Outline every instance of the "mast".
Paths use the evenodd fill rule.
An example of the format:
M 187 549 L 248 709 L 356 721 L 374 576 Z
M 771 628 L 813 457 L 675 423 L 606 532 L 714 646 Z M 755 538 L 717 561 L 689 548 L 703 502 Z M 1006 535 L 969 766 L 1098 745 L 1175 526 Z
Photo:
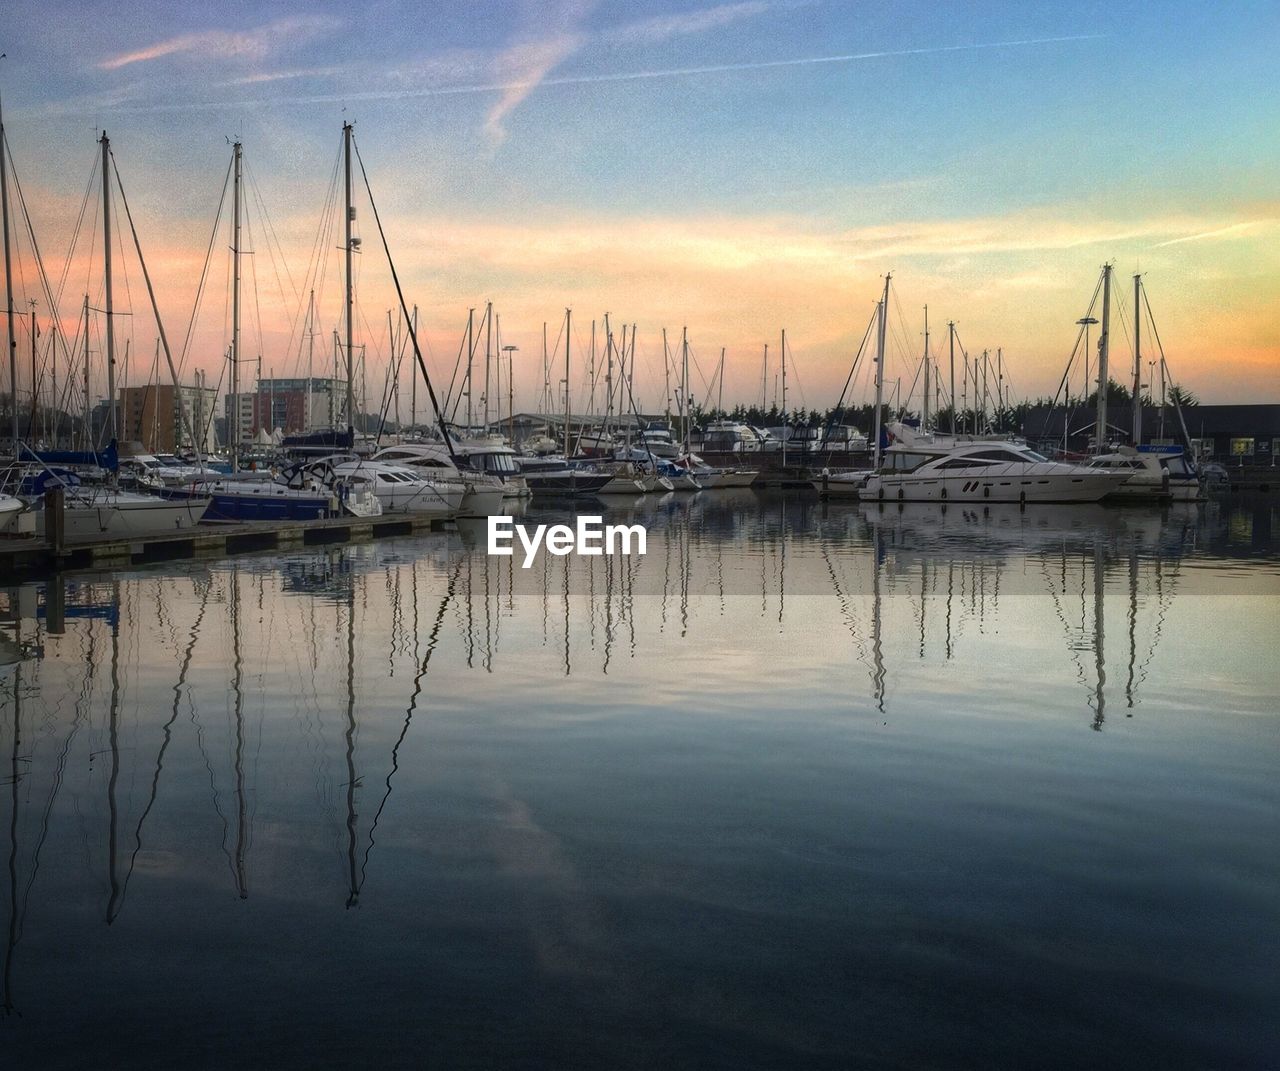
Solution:
M 484 394 L 484 404 L 483 413 L 485 434 L 488 435 L 489 425 L 490 379 L 490 368 L 492 356 L 492 336 L 493 314 L 492 302 L 488 301 L 486 307 L 485 346 L 486 346 L 485 359 Z
M 2 115 L 0 111 L 0 211 L 3 217 L 3 233 L 6 288 L 6 305 L 11 395 L 11 425 L 12 447 L 16 459 L 19 453 L 18 438 L 17 393 L 16 372 L 17 365 L 13 299 L 11 253 L 7 181 L 7 141 L 5 136 Z
M 928 428 L 931 384 L 929 349 L 929 334 L 927 308 L 927 303 L 924 307 L 924 345 L 923 368 L 924 374 L 921 431 L 926 432 Z
M 875 442 L 873 464 L 873 468 L 879 469 L 883 457 L 882 444 L 882 413 L 887 303 L 888 301 L 891 273 L 885 275 L 884 291 L 879 306 L 877 329 L 876 392 L 875 401 L 874 428 Z
M 1109 340 L 1110 308 L 1110 282 L 1112 266 L 1109 262 L 1103 265 L 1103 304 L 1100 334 L 1098 345 L 1098 366 L 1095 441 L 1095 452 L 1100 454 L 1105 451 L 1106 435 Z
M 606 414 L 605 427 L 607 432 L 610 426 L 612 417 L 613 351 L 613 339 L 610 327 L 609 314 L 607 311 L 604 316 L 604 327 L 606 339 Z M 595 323 L 593 320 L 592 329 L 592 341 L 594 349 Z
M 670 384 L 669 351 L 666 327 L 663 328 L 664 364 L 665 418 L 668 429 L 670 428 L 671 418 L 670 397 L 671 399 Z
M 1140 274 L 1133 275 L 1134 289 L 1134 372 L 1132 398 L 1132 442 L 1134 447 L 1140 446 L 1142 437 L 1140 328 L 1141 324 L 1140 291 Z
M 683 427 L 683 443 L 685 456 L 690 453 L 690 422 L 691 414 L 689 401 L 688 353 L 687 326 L 683 326 L 682 331 L 682 390 L 681 407 Z
M 84 300 L 84 396 L 85 407 L 84 414 L 85 441 L 86 449 L 92 449 L 91 428 L 91 409 L 90 356 L 89 331 L 90 324 L 89 317 L 89 295 L 86 293 Z
M 950 369 L 951 432 L 954 437 L 957 431 L 957 416 L 958 408 L 955 390 L 955 321 L 948 321 Z
M 239 364 L 241 353 L 240 335 L 241 313 L 241 205 L 242 145 L 238 140 L 233 146 L 234 179 L 233 192 L 233 299 L 230 385 L 234 414 L 228 430 L 228 444 L 231 449 L 231 464 L 233 473 L 239 471 L 239 444 L 241 427 L 239 389 Z
M 106 359 L 108 382 L 108 426 L 111 441 L 117 438 L 115 399 L 115 371 L 113 315 L 112 265 L 110 209 L 109 160 L 109 140 L 104 130 L 100 140 L 102 148 L 102 187 L 103 209 L 104 265 L 106 331 Z M 16 414 L 14 420 L 16 437 Z
M 416 387 L 417 375 L 411 376 L 411 427 L 416 428 Z M 418 323 L 418 308 L 416 303 L 413 308 L 413 312 L 411 324 L 411 332 L 416 339 Z
M 1002 347 L 998 347 L 997 352 L 997 392 L 999 411 L 1002 416 L 1006 406 L 1003 378 Z
M 474 307 L 468 310 L 467 341 L 467 347 L 468 355 L 466 377 L 467 417 L 467 433 L 470 437 L 473 421 L 472 388 L 472 373 L 474 350 Z
M 782 465 L 785 470 L 787 446 L 790 429 L 787 417 L 786 400 L 786 331 L 782 328 L 781 333 L 781 400 L 783 435 L 781 454 Z
M 723 388 L 725 357 L 725 347 L 722 347 L 720 362 L 718 392 L 717 409 L 722 420 L 724 416 L 723 405 Z
M 352 127 L 351 123 L 343 123 L 345 195 L 345 311 L 347 387 L 346 391 L 347 425 L 354 445 L 354 388 L 352 364 L 353 344 L 353 308 L 354 302 L 353 279 L 353 243 L 352 228 L 355 212 L 352 202 L 352 164 L 351 157 Z
M 36 301 L 31 299 L 30 323 L 32 386 L 31 415 L 28 431 L 28 440 L 34 440 L 38 406 L 37 389 L 37 346 Z
M 308 325 L 307 385 L 305 407 L 303 422 L 303 432 L 309 432 L 311 428 L 311 408 L 315 326 L 315 303 L 314 288 L 310 291 Z
M 564 453 L 566 458 L 571 457 L 570 444 L 571 439 L 570 426 L 571 413 L 570 400 L 570 348 L 571 326 L 571 309 L 566 307 L 565 332 L 565 408 Z

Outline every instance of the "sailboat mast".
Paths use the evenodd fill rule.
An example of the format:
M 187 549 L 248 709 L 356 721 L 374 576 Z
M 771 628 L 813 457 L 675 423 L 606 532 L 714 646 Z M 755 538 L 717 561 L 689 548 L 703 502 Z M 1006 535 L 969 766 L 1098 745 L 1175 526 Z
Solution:
M 1108 262 L 1103 268 L 1103 305 L 1099 343 L 1095 439 L 1095 452 L 1101 453 L 1105 452 L 1107 431 L 1107 399 L 1108 373 L 1111 275 L 1112 267 Z
M 950 372 L 951 432 L 954 436 L 957 431 L 957 420 L 958 408 L 955 390 L 955 321 L 948 321 Z
M 467 422 L 467 434 L 470 435 L 473 422 L 472 390 L 474 345 L 474 308 L 468 310 L 467 341 L 467 348 L 468 356 L 467 360 L 466 383 L 467 408 L 466 412 Z
M 85 406 L 84 415 L 85 443 L 86 449 L 92 449 L 91 428 L 91 411 L 90 354 L 89 331 L 90 327 L 89 312 L 89 295 L 86 293 L 84 300 L 84 400 Z
M 927 305 L 924 305 L 924 345 L 923 368 L 924 374 L 921 431 L 924 432 L 928 430 L 931 383 L 929 348 L 929 335 Z
M 485 339 L 486 352 L 485 356 L 484 405 L 483 414 L 485 434 L 488 434 L 489 426 L 490 378 L 490 368 L 492 357 L 492 336 L 493 314 L 492 301 L 486 303 L 486 316 Z
M 6 288 L 6 303 L 11 400 L 11 432 L 14 457 L 18 457 L 18 428 L 16 372 L 17 366 L 12 279 L 11 249 L 7 184 L 7 141 L 5 136 L 2 115 L 0 111 L 0 212 L 3 218 L 3 233 Z
M 315 303 L 314 288 L 310 292 L 308 316 L 308 354 L 306 399 L 303 420 L 303 431 L 308 433 L 311 429 L 311 407 L 315 326 Z
M 347 386 L 346 397 L 348 430 L 354 444 L 354 388 L 352 364 L 353 352 L 353 312 L 354 302 L 353 279 L 353 243 L 352 228 L 355 212 L 352 200 L 352 161 L 351 157 L 352 129 L 351 123 L 343 123 L 345 197 L 345 313 Z
M 570 393 L 570 348 L 571 326 L 571 309 L 566 307 L 565 328 L 565 406 L 564 453 L 566 458 L 571 457 L 570 444 L 570 422 L 571 416 Z
M 109 140 L 104 130 L 100 140 L 102 148 L 102 177 L 105 305 L 106 325 L 106 359 L 108 383 L 108 425 L 111 441 L 117 438 L 115 400 L 115 371 L 113 315 L 112 261 L 111 238 L 109 167 Z
M 1141 389 L 1141 351 L 1140 346 L 1141 324 L 1140 291 L 1140 274 L 1133 275 L 1134 289 L 1134 372 L 1132 398 L 1132 442 L 1135 447 L 1141 445 L 1142 433 Z
M 411 427 L 416 428 L 416 389 L 417 375 L 411 376 Z M 418 323 L 418 308 L 416 303 L 413 308 L 413 313 L 411 325 L 411 331 L 415 340 L 416 338 Z
M 722 420 L 724 416 L 723 405 L 723 390 L 725 359 L 725 348 L 722 347 L 720 362 L 718 391 L 717 408 Z
M 786 331 L 782 328 L 781 333 L 781 399 L 783 430 L 782 451 L 782 465 L 785 470 L 787 446 L 790 431 L 787 418 L 786 397 Z
M 886 315 L 891 273 L 886 274 L 883 295 L 879 305 L 877 324 L 877 347 L 874 428 L 875 444 L 874 448 L 873 467 L 879 469 L 882 459 L 882 414 L 886 333 Z
M 689 455 L 690 439 L 690 419 L 691 415 L 689 399 L 688 353 L 687 326 L 682 328 L 682 387 L 681 406 L 683 429 L 683 442 L 685 455 Z
M 665 417 L 668 428 L 670 427 L 671 415 L 670 400 L 671 396 L 670 387 L 670 359 L 666 328 L 664 326 L 663 331 L 664 363 Z
M 241 314 L 241 205 L 242 145 L 238 140 L 233 146 L 234 177 L 233 192 L 233 257 L 232 334 L 230 380 L 231 395 L 234 413 L 228 423 L 228 444 L 231 449 L 231 464 L 233 473 L 239 471 L 240 405 L 239 392 L 239 364 L 241 351 L 240 336 Z

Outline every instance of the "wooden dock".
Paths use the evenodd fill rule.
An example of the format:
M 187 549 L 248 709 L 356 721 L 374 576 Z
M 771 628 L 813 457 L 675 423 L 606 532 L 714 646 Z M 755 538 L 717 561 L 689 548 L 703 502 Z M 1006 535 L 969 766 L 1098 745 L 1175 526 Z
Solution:
M 321 520 L 205 525 L 174 532 L 162 532 L 126 539 L 114 538 L 69 540 L 58 550 L 40 538 L 0 539 L 0 577 L 30 579 L 65 570 L 109 568 L 172 560 L 219 558 L 249 552 L 341 543 L 360 543 L 379 538 L 439 529 L 445 522 L 439 519 L 410 514 L 395 514 L 369 518 L 343 517 Z

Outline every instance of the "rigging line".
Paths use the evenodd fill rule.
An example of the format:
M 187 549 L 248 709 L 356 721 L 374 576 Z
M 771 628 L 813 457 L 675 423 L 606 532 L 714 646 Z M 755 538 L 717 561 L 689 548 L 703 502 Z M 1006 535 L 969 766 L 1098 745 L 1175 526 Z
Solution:
M 32 219 L 28 209 L 6 134 L 0 151 L 4 151 L 8 158 L 9 171 L 29 236 L 43 295 L 48 305 L 51 322 L 60 324 L 59 302 L 56 300 L 44 268 L 43 258 L 39 248 Z M 42 363 L 40 374 L 42 378 L 48 361 Z M 52 347 L 57 342 L 50 342 Z M 64 358 L 66 354 L 64 341 Z
M 99 154 L 95 153 L 90 177 L 86 185 L 84 197 L 82 201 L 73 231 L 70 249 L 63 267 L 57 295 L 61 298 L 69 278 L 74 258 L 74 253 L 83 224 L 84 219 L 92 194 L 98 163 Z
M 244 168 L 252 196 L 264 225 L 264 238 L 277 280 L 283 304 L 285 297 L 283 284 L 280 279 L 280 268 L 283 268 L 295 301 L 300 301 L 301 296 L 289 270 L 288 261 L 284 257 L 282 248 L 253 170 L 249 165 Z M 276 250 L 282 254 L 278 261 L 275 256 Z
M 452 460 L 457 464 L 457 459 L 450 441 L 434 387 L 431 381 L 416 335 L 412 328 L 412 320 L 402 292 L 398 275 L 391 257 L 389 248 L 376 206 L 361 155 L 352 136 L 351 140 L 370 201 L 370 205 L 390 268 L 393 282 L 399 299 L 402 313 L 412 341 L 416 359 L 424 381 L 432 408 L 440 425 L 446 448 Z
M 221 220 L 232 170 L 233 162 L 229 162 L 218 204 L 214 222 L 198 282 L 195 299 L 180 353 L 179 376 L 183 374 L 191 343 L 196 322 L 208 276 L 213 250 Z
M 116 179 L 116 185 L 134 243 L 153 314 L 170 373 L 174 380 L 176 389 L 178 381 L 164 326 L 161 318 L 152 283 L 143 255 L 140 241 L 123 188 L 113 152 L 110 158 Z M 186 406 L 183 402 L 181 391 L 177 390 L 179 405 L 180 419 L 197 450 L 197 457 L 201 452 L 195 440 L 193 427 L 188 416 Z
M 858 348 L 833 413 L 833 417 L 826 425 L 823 438 L 819 446 L 819 450 L 824 449 L 828 440 L 828 432 L 832 423 L 842 422 L 844 400 L 855 375 L 876 321 L 876 314 L 874 310 Z
M 257 277 L 257 267 L 256 244 L 254 237 L 250 213 L 246 211 L 244 223 L 249 245 L 249 262 L 252 279 L 251 287 L 254 304 L 254 321 L 257 333 L 258 385 L 259 391 L 261 380 L 261 359 L 265 348 L 262 327 L 260 304 L 260 295 Z
M 324 302 L 324 284 L 330 248 L 330 235 L 335 222 L 334 215 L 341 161 L 341 144 L 335 158 L 315 232 L 304 278 L 304 290 L 309 291 L 306 303 L 308 313 L 307 330 L 318 335 L 314 317 L 310 315 L 311 302 L 310 293 L 318 290 L 322 293 L 317 306 Z M 295 371 L 301 363 L 306 336 L 299 331 L 302 314 L 301 305 L 296 312 L 290 328 L 290 346 L 296 334 L 298 349 L 294 359 Z

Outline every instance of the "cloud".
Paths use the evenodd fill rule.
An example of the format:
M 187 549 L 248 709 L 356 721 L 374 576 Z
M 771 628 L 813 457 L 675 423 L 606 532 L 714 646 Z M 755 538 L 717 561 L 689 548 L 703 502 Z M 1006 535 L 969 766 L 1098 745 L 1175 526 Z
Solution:
M 1157 243 L 1151 248 L 1161 248 L 1188 242 L 1236 237 L 1243 233 L 1260 227 L 1275 226 L 1280 220 L 1269 218 L 1261 219 L 1238 222 L 1211 230 L 1187 235 Z
M 104 70 L 114 70 L 171 56 L 195 53 L 203 57 L 260 61 L 276 51 L 338 28 L 342 22 L 332 17 L 320 15 L 285 17 L 248 31 L 205 30 L 179 35 L 134 51 L 119 54 L 99 62 L 98 67 Z
M 578 34 L 565 34 L 558 37 L 517 44 L 500 53 L 494 64 L 495 76 L 501 80 L 501 95 L 486 116 L 485 131 L 495 145 L 500 143 L 507 137 L 503 122 L 512 111 L 529 96 L 562 61 L 577 51 L 582 39 Z
M 608 31 L 606 35 L 612 43 L 622 45 L 648 45 L 661 43 L 674 38 L 723 28 L 736 22 L 761 15 L 768 11 L 771 5 L 763 0 L 746 0 L 746 2 L 724 4 L 714 7 L 643 19 Z

